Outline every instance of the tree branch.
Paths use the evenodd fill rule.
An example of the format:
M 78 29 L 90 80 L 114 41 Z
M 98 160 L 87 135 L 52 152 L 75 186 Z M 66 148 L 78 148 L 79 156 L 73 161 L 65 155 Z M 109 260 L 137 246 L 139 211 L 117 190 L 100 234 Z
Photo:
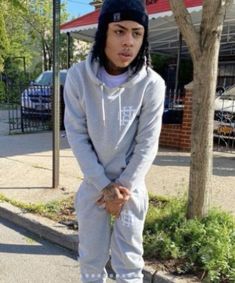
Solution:
M 188 47 L 191 54 L 192 58 L 196 60 L 201 54 L 200 43 L 199 38 L 199 34 L 196 30 L 192 22 L 191 16 L 190 15 L 186 8 L 183 0 L 169 0 L 170 5 L 174 15 L 175 19 L 176 22 Z
M 25 21 L 26 22 L 43 38 L 44 36 L 43 31 L 41 31 L 41 30 L 37 28 L 37 23 L 35 23 L 29 19 L 31 18 L 26 16 L 25 17 L 22 13 L 21 16 Z
M 222 31 L 224 19 L 226 12 L 227 7 L 232 3 L 232 0 L 207 0 L 203 2 L 203 7 L 201 24 L 200 29 L 200 46 L 203 50 L 208 43 L 213 44 L 218 37 L 220 38 Z

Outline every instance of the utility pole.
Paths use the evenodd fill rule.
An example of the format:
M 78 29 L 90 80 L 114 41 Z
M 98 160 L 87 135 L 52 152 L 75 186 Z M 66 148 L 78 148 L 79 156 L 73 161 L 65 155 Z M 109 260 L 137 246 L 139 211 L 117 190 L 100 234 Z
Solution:
M 59 59 L 60 35 L 60 0 L 53 0 L 53 181 L 52 188 L 58 188 L 59 184 L 59 167 L 60 147 L 60 79 L 59 68 L 60 64 Z

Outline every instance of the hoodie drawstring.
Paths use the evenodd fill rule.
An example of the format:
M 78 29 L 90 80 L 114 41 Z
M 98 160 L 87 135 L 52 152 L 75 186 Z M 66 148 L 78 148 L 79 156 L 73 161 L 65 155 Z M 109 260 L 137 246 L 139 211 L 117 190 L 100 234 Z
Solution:
M 102 115 L 103 125 L 106 126 L 106 121 L 105 104 L 104 89 L 104 85 L 102 84 L 100 84 L 101 91 L 101 95 L 102 111 Z M 122 123 L 122 117 L 121 113 L 122 101 L 122 93 L 119 93 L 118 97 L 119 113 L 118 112 L 119 118 L 118 116 L 119 123 L 119 127 L 121 131 Z M 121 91 L 120 90 L 120 88 L 118 88 L 117 92 Z
M 118 97 L 119 97 L 119 127 L 121 131 L 121 125 L 122 127 L 121 122 L 122 124 L 121 119 L 121 103 L 122 105 L 121 97 L 121 95 L 122 97 L 121 92 Z
M 101 84 L 101 88 L 102 102 L 102 116 L 104 127 L 105 125 L 106 117 L 105 112 L 104 97 L 104 88 L 103 84 Z

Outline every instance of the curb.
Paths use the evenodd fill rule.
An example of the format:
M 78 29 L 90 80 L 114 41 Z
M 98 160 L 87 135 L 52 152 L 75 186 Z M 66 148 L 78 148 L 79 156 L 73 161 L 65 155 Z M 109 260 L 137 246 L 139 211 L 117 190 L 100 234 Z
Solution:
M 47 218 L 29 213 L 24 212 L 20 209 L 6 202 L 0 202 L 0 217 L 4 218 L 13 223 L 20 226 L 33 233 L 51 242 L 59 245 L 72 251 L 77 253 L 78 249 L 78 239 L 77 232 L 70 230 L 64 225 L 58 223 Z M 150 267 L 146 266 L 143 271 L 144 275 L 144 283 L 199 283 L 198 279 L 191 277 L 186 278 L 184 277 L 175 276 L 165 273 L 161 271 L 157 271 Z M 107 265 L 110 266 L 110 264 Z
M 4 202 L 0 202 L 0 217 L 4 218 L 11 222 L 20 226 L 38 235 L 38 236 L 48 240 L 59 245 L 77 253 L 78 241 L 77 233 L 70 230 L 65 226 L 44 217 L 39 216 L 34 214 L 24 212 L 20 209 L 8 203 Z

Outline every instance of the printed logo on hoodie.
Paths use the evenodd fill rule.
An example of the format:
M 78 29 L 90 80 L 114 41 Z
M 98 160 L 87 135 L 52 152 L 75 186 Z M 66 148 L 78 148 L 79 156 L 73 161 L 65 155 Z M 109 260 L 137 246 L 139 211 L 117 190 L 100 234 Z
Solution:
M 137 110 L 132 107 L 134 106 L 124 106 L 121 111 L 121 126 L 125 126 L 132 120 L 133 116 L 136 111 Z

